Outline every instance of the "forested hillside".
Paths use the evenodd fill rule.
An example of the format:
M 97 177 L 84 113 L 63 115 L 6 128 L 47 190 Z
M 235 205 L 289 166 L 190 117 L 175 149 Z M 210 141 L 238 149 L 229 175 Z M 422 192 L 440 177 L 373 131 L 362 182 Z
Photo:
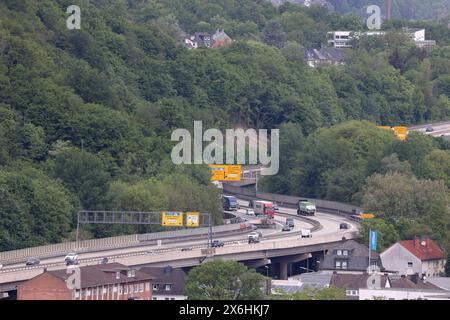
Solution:
M 351 120 L 365 120 L 384 125 L 405 125 L 448 118 L 450 114 L 450 37 L 442 31 L 438 48 L 431 52 L 419 50 L 407 40 L 394 33 L 381 44 L 366 42 L 348 54 L 345 66 L 318 70 L 307 67 L 304 61 L 304 48 L 318 47 L 325 42 L 328 29 L 363 29 L 364 23 L 355 15 L 341 16 L 319 7 L 309 9 L 292 5 L 275 8 L 268 1 L 174 0 L 127 1 L 123 0 L 40 0 L 2 0 L 0 4 L 0 250 L 4 250 L 72 239 L 77 210 L 123 209 L 128 210 L 194 209 L 213 213 L 217 224 L 221 219 L 219 193 L 209 182 L 209 170 L 203 166 L 175 166 L 170 159 L 171 148 L 170 135 L 175 128 L 191 128 L 194 120 L 202 120 L 204 127 L 232 128 L 237 127 L 271 128 L 286 127 L 292 131 L 292 137 L 282 137 L 296 148 L 299 141 L 311 146 L 332 141 L 341 134 L 347 136 L 339 127 L 316 130 Z M 281 155 L 285 165 L 277 179 L 286 179 L 291 169 L 297 171 L 287 186 L 270 185 L 271 190 L 312 195 L 345 201 L 361 201 L 360 192 L 366 176 L 376 171 L 383 157 L 390 154 L 382 145 L 394 143 L 389 134 L 374 132 L 344 143 L 340 150 L 330 150 L 330 156 L 339 151 L 343 157 L 332 166 L 342 171 L 331 171 L 319 181 L 313 180 L 328 166 L 316 167 L 294 152 L 308 150 L 299 147 Z M 187 50 L 177 42 L 181 34 L 199 31 L 212 31 L 221 27 L 236 41 L 227 48 Z M 86 227 L 84 237 L 97 237 L 149 229 Z M 82 30 L 68 30 L 66 8 L 75 3 L 81 7 Z M 447 156 L 446 146 L 433 141 L 425 143 Z M 344 126 L 369 127 L 364 122 Z M 344 188 L 337 182 L 342 172 L 344 183 Z M 338 187 L 328 187 L 330 181 Z
M 450 16 L 450 2 L 447 0 L 391 0 L 391 17 L 396 19 L 411 20 L 448 20 Z M 309 2 L 313 5 L 324 5 L 342 14 L 353 13 L 363 16 L 367 16 L 366 12 L 366 8 L 371 5 L 378 5 L 382 10 L 384 16 L 386 13 L 386 0 L 312 0 Z M 304 4 L 306 0 L 271 0 L 271 2 L 277 5 L 288 2 L 298 4 Z
M 450 2 L 447 0 L 391 0 L 391 13 L 393 18 L 408 20 L 433 20 L 448 19 L 450 16 Z M 328 0 L 328 2 L 332 4 L 337 11 L 341 13 L 356 12 L 360 12 L 361 14 L 365 14 L 365 8 L 370 5 L 379 5 L 385 13 L 386 4 L 386 0 Z

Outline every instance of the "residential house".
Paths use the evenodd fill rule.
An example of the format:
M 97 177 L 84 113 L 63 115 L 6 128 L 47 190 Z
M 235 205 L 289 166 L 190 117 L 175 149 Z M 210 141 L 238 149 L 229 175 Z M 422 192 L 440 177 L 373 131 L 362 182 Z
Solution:
M 50 271 L 45 271 L 41 274 L 19 285 L 17 291 L 17 299 L 20 300 L 152 300 L 152 281 L 153 277 L 145 273 L 118 263 L 110 263 L 79 267 L 80 283 L 79 288 L 69 289 L 68 281 L 72 281 L 71 274 L 66 269 Z
M 184 294 L 185 280 L 186 276 L 185 272 L 180 268 L 172 268 L 170 265 L 165 267 L 143 267 L 139 270 L 153 277 L 152 287 L 153 291 L 152 300 L 184 300 L 188 298 Z
M 331 31 L 327 33 L 328 41 L 328 45 L 335 48 L 352 48 L 353 44 L 353 40 L 358 39 L 362 36 L 382 36 L 387 35 L 385 31 L 376 30 L 374 31 L 363 32 L 347 31 Z M 425 29 L 421 28 L 406 28 L 402 30 L 406 34 L 408 34 L 415 43 L 417 47 L 422 48 L 431 48 L 436 45 L 436 40 L 425 40 Z
M 190 36 L 184 39 L 184 46 L 190 49 L 195 49 L 203 47 L 208 48 L 217 48 L 227 46 L 232 43 L 232 39 L 226 34 L 224 30 L 219 29 L 212 35 L 205 32 L 197 32 Z
M 323 48 L 321 49 L 314 49 L 305 51 L 305 57 L 307 64 L 311 67 L 327 66 L 336 65 L 342 65 L 344 58 L 344 53 L 343 49 L 337 48 Z
M 232 39 L 226 34 L 224 30 L 219 29 L 216 32 L 212 37 L 212 46 L 210 47 L 215 48 L 224 47 L 229 45 L 232 43 Z
M 342 273 L 362 273 L 367 272 L 369 265 L 369 249 L 368 247 L 353 240 L 346 240 L 329 250 L 320 264 L 320 270 L 325 270 L 338 271 Z M 383 270 L 383 265 L 379 254 L 375 252 L 371 252 L 371 266 L 376 266 L 382 270 Z
M 444 253 L 434 241 L 426 237 L 416 237 L 412 240 L 406 240 L 400 241 L 393 245 L 380 254 L 384 267 L 388 270 L 396 272 L 401 275 L 410 275 L 418 273 L 427 277 L 435 277 L 444 272 L 445 262 Z

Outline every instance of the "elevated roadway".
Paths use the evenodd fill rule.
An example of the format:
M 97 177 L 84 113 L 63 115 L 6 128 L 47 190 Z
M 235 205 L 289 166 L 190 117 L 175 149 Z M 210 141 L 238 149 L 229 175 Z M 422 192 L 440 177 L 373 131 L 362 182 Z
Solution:
M 128 248 L 109 249 L 100 251 L 79 253 L 80 266 L 96 264 L 100 264 L 103 258 L 107 257 L 109 262 L 118 262 L 130 266 L 164 266 L 168 264 L 174 267 L 188 267 L 197 265 L 203 262 L 218 259 L 226 259 L 240 261 L 260 260 L 270 262 L 270 258 L 283 257 L 289 258 L 293 261 L 305 259 L 305 254 L 315 251 L 325 250 L 345 238 L 350 239 L 356 237 L 358 227 L 357 223 L 345 217 L 325 213 L 317 212 L 315 216 L 304 218 L 297 215 L 295 209 L 281 207 L 275 219 L 276 229 L 260 229 L 263 234 L 261 243 L 247 244 L 247 233 L 225 235 L 219 239 L 225 242 L 224 247 L 214 248 L 215 253 L 207 252 L 207 239 L 178 241 L 161 246 L 149 245 L 135 246 Z M 5 266 L 0 272 L 0 286 L 20 282 L 31 278 L 47 270 L 65 269 L 64 255 L 59 256 L 42 259 L 40 265 L 26 267 L 23 262 Z M 288 232 L 280 231 L 287 216 L 293 217 L 295 221 L 295 228 Z M 312 238 L 300 238 L 301 229 L 313 229 Z M 244 209 L 240 209 L 237 215 L 243 218 L 253 219 L 251 217 L 246 217 Z M 339 226 L 343 223 L 348 224 L 348 229 L 341 230 Z M 239 200 L 241 206 L 245 207 L 249 203 L 244 200 Z

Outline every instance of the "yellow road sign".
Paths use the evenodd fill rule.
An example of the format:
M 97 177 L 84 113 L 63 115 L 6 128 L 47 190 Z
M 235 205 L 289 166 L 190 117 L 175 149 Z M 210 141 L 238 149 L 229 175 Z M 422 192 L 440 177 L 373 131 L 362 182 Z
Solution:
M 397 139 L 404 141 L 407 139 L 407 127 L 401 126 L 389 127 L 391 126 L 377 126 L 377 127 L 382 129 L 389 130 L 393 131 Z
M 401 140 L 406 140 L 407 136 L 407 127 L 401 126 L 395 126 L 397 127 L 393 127 L 394 132 L 397 138 Z
M 186 215 L 186 226 L 189 227 L 198 227 L 199 225 L 199 212 L 187 212 Z
M 162 226 L 174 226 L 178 227 L 179 226 L 183 226 L 183 213 L 181 212 L 162 212 Z
M 211 169 L 211 180 L 214 181 L 240 181 L 241 179 L 242 166 L 240 165 L 208 165 Z

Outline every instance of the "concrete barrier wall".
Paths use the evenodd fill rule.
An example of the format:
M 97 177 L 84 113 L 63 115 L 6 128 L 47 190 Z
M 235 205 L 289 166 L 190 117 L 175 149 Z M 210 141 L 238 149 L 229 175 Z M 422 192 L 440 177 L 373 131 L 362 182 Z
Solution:
M 187 237 L 207 235 L 209 232 L 209 227 L 204 227 L 200 228 L 184 229 L 183 230 L 159 232 L 155 233 L 129 235 L 106 238 L 87 240 L 76 242 L 69 242 L 9 251 L 4 252 L 0 252 L 0 262 L 4 263 L 6 262 L 11 263 L 23 261 L 29 257 L 37 257 L 41 258 L 62 255 L 72 251 L 79 253 L 89 251 L 113 248 L 128 247 L 138 245 L 144 241 L 149 241 L 161 239 L 171 239 Z M 212 228 L 213 234 L 225 232 L 237 231 L 248 227 L 247 225 L 237 224 L 229 224 L 227 225 L 216 226 Z
M 257 192 L 253 189 L 246 188 L 234 186 L 229 185 L 224 183 L 223 186 L 224 193 L 236 195 L 246 199 L 246 200 L 255 199 L 260 199 L 264 200 L 277 202 L 281 206 L 291 207 L 296 208 L 297 204 L 300 199 L 306 199 L 314 203 L 319 211 L 345 215 L 354 214 L 358 214 L 362 212 L 361 208 L 353 205 L 332 201 L 317 199 L 308 198 L 266 193 L 261 192 Z

